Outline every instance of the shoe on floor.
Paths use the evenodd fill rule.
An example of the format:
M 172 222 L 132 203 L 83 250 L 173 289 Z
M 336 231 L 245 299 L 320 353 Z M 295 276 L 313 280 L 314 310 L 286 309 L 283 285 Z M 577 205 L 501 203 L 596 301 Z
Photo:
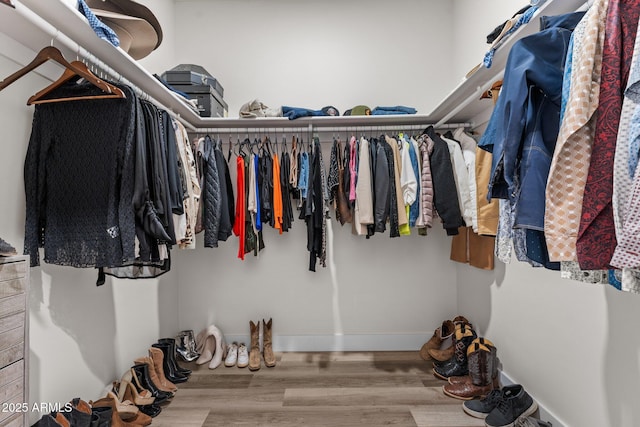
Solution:
M 473 417 L 478 418 L 486 418 L 502 399 L 502 390 L 495 389 L 488 394 L 485 398 L 466 401 L 462 404 L 464 412 Z
M 514 427 L 516 420 L 520 417 L 527 417 L 533 414 L 537 409 L 537 404 L 520 384 L 516 384 L 502 388 L 502 397 L 498 402 L 496 406 L 485 419 L 485 425 L 488 427 Z
M 226 367 L 232 367 L 236 365 L 238 358 L 238 346 L 236 342 L 232 342 L 234 343 L 228 345 L 226 358 L 224 363 Z
M 17 254 L 17 252 L 15 248 L 1 238 L 0 239 L 0 256 L 5 256 L 5 257 L 18 255 Z
M 244 368 L 248 366 L 249 362 L 249 355 L 248 350 L 245 344 L 246 343 L 240 343 L 237 350 L 238 351 L 237 358 L 237 367 L 240 368 Z

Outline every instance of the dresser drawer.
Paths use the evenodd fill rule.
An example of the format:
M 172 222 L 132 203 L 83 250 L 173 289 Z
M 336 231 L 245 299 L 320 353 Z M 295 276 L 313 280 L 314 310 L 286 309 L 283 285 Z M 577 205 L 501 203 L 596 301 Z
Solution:
M 25 410 L 29 410 L 25 406 L 24 396 L 21 394 L 12 397 L 0 403 L 0 409 L 5 409 L 5 411 L 0 411 L 0 426 L 4 426 L 8 425 L 9 421 L 13 422 L 14 416 L 18 415 L 23 417 Z M 10 411 L 14 409 L 14 411 Z
M 14 314 L 0 318 L 0 337 L 5 333 L 15 329 L 20 329 L 21 333 L 24 334 L 24 330 L 25 320 L 26 313 L 24 311 Z M 4 341 L 0 338 L 0 349 L 5 348 L 3 344 Z
M 0 280 L 4 281 L 13 279 L 24 278 L 26 274 L 28 267 L 26 261 L 19 261 L 13 262 L 0 263 Z
M 0 369 L 0 388 L 10 383 L 19 378 L 23 377 L 24 367 L 24 360 L 21 360 L 9 365 L 2 369 Z
M 17 413 L 12 416 L 1 422 L 0 423 L 0 427 L 24 427 L 25 417 L 25 415 L 18 413 Z
M 0 332 L 0 351 L 7 349 L 21 343 L 24 344 L 24 325 L 8 330 L 4 332 Z M 18 315 L 10 316 L 12 318 L 17 316 L 19 317 L 24 315 L 19 313 Z
M 25 311 L 26 305 L 26 295 L 24 293 L 16 295 L 0 299 L 0 318 L 13 314 Z
M 19 360 L 24 358 L 24 342 L 23 342 L 0 351 L 0 367 L 4 367 Z
M 18 278 L 14 279 L 0 281 L 0 298 L 3 298 L 20 294 L 24 293 L 26 289 L 26 278 Z

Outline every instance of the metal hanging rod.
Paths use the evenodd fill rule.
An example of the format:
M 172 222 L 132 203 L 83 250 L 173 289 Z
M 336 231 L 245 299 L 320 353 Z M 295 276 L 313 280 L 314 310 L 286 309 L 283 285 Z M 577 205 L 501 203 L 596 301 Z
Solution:
M 466 128 L 472 127 L 471 123 L 454 123 L 440 124 L 439 126 L 429 123 L 418 124 L 414 123 L 408 124 L 385 125 L 369 124 L 357 124 L 346 126 L 340 126 L 324 127 L 311 124 L 307 126 L 288 127 L 278 126 L 271 126 L 265 125 L 260 127 L 254 126 L 244 126 L 220 128 L 215 127 L 207 128 L 198 128 L 192 132 L 197 133 L 224 134 L 247 134 L 265 133 L 269 134 L 274 132 L 281 133 L 300 133 L 304 132 L 321 133 L 338 133 L 367 131 L 367 133 L 381 131 L 397 131 L 402 130 L 406 131 L 413 130 L 422 130 L 428 126 L 433 125 L 438 130 L 457 129 L 461 127 Z M 255 125 L 255 121 L 250 124 Z

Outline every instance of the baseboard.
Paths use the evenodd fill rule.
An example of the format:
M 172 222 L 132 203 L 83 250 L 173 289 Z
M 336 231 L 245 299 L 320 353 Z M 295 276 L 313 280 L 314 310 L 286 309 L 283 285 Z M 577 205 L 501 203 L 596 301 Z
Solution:
M 425 334 L 350 334 L 342 335 L 273 335 L 273 348 L 275 352 L 282 351 L 302 352 L 309 351 L 418 351 L 428 338 Z M 249 335 L 225 335 L 225 341 L 230 342 L 243 342 L 248 344 L 251 340 Z
M 540 419 L 548 422 L 552 423 L 552 427 L 566 427 L 565 423 L 561 421 L 551 412 L 546 408 L 541 405 L 539 400 L 532 394 L 527 390 L 527 394 L 528 392 L 534 400 L 538 403 Z M 504 386 L 516 384 L 508 375 L 501 371 L 500 375 L 501 385 Z

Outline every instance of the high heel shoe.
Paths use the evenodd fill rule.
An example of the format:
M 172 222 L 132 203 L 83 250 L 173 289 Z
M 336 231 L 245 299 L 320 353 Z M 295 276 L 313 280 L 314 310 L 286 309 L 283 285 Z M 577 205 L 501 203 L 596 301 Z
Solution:
M 172 398 L 177 390 L 175 386 L 172 388 L 165 386 L 162 381 L 158 375 L 151 357 L 141 357 L 134 360 L 135 365 L 141 364 L 145 364 L 148 366 L 148 370 L 150 379 L 155 386 L 160 390 L 170 393 Z
M 215 325 L 212 325 L 198 333 L 199 347 L 202 353 L 196 362 L 198 364 L 203 364 L 209 362 L 209 369 L 216 369 L 222 362 L 226 347 L 224 343 L 224 339 L 222 333 Z
M 193 330 L 184 330 L 179 333 L 176 337 L 176 350 L 178 355 L 186 362 L 192 362 L 198 358 L 199 354 L 196 349 L 196 344 Z
M 165 377 L 175 384 L 186 382 L 189 378 L 187 376 L 178 372 L 175 362 L 172 363 L 171 355 L 172 351 L 169 343 L 156 343 L 151 346 L 158 349 L 163 352 L 163 363 L 162 367 L 164 372 Z
M 148 390 L 143 390 L 143 394 L 153 399 L 152 403 L 136 403 L 136 399 L 139 402 L 147 402 L 150 400 L 144 399 L 138 399 L 133 395 L 137 392 L 136 385 L 131 382 L 126 385 L 124 396 L 125 400 L 128 400 L 134 402 L 141 412 L 153 418 L 160 414 L 161 410 L 161 407 L 155 403 L 154 404 L 155 399 Z M 127 371 L 130 372 L 131 370 Z
M 92 407 L 93 412 L 99 416 L 101 424 L 97 424 L 100 426 L 104 425 L 105 427 L 109 426 L 114 427 L 137 427 L 142 424 L 136 424 L 127 421 L 123 421 L 117 409 L 117 399 L 112 396 L 111 397 L 107 396 L 90 403 Z
M 150 347 L 148 351 L 149 356 L 153 362 L 153 366 L 160 381 L 163 386 L 171 391 L 176 392 L 178 388 L 177 388 L 175 384 L 168 379 L 165 375 L 163 366 L 164 354 L 160 349 L 154 347 Z
M 133 373 L 130 369 L 126 371 L 121 380 L 118 389 L 117 399 L 123 402 L 127 400 L 131 401 L 137 406 L 150 405 L 154 403 L 155 399 L 151 392 L 145 389 L 136 387 L 137 386 L 133 383 L 134 379 Z
M 184 368 L 180 366 L 177 362 L 176 357 L 176 343 L 174 338 L 162 338 L 158 340 L 158 344 L 169 344 L 170 350 L 170 354 L 169 354 L 171 361 L 176 368 L 177 372 L 178 372 L 188 377 L 192 372 L 190 369 Z
M 161 404 L 167 401 L 174 395 L 172 393 L 163 391 L 157 388 L 157 386 L 150 380 L 150 376 L 147 364 L 138 364 L 131 367 L 134 382 L 138 388 L 142 388 L 148 390 L 153 395 L 155 399 L 154 403 Z
M 131 419 L 135 417 L 139 412 L 138 408 L 132 401 L 124 399 L 125 394 L 122 386 L 120 382 L 114 381 L 112 384 L 112 391 L 108 391 L 105 396 L 108 398 L 114 399 L 116 404 L 116 408 L 122 419 L 126 421 Z M 124 387 L 126 388 L 126 384 Z

